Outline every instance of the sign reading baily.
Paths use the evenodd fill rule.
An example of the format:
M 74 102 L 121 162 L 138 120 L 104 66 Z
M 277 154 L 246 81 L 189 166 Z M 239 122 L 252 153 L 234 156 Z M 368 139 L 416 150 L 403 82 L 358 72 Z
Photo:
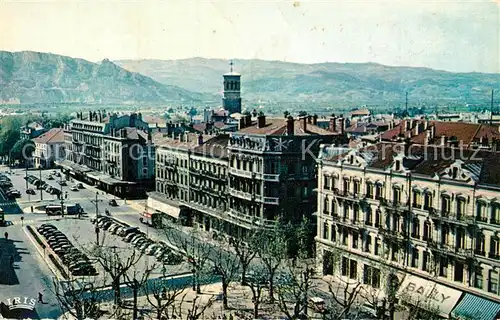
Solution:
M 462 292 L 428 280 L 409 275 L 407 275 L 400 287 L 398 292 L 398 296 L 408 300 L 407 302 L 418 303 L 420 307 L 424 308 L 427 306 L 433 308 L 439 308 L 440 312 L 442 316 L 448 317 L 462 294 Z

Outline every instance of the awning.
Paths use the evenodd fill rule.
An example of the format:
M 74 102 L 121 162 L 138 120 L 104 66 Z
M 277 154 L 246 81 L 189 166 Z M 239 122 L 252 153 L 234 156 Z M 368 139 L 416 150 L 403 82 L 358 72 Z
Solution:
M 500 304 L 480 297 L 478 296 L 466 293 L 463 298 L 458 304 L 452 312 L 452 316 L 461 319 L 489 320 L 499 319 L 498 318 L 500 315 Z
M 440 315 L 444 317 L 449 317 L 451 312 L 457 303 L 462 294 L 462 292 L 428 280 L 411 275 L 407 275 L 400 287 L 397 295 L 400 300 L 404 299 L 408 303 L 412 304 L 429 311 L 439 311 Z
M 177 219 L 179 218 L 180 208 L 176 207 L 160 201 L 152 198 L 153 197 L 148 197 L 147 204 L 148 207 L 160 212 L 164 213 L 168 215 Z

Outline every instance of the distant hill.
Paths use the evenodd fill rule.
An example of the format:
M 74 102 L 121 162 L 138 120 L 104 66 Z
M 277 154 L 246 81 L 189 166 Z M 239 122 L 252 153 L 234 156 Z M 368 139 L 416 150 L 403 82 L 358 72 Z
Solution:
M 13 52 L 0 51 L 0 103 L 90 103 L 107 104 L 114 103 L 121 104 L 144 103 L 171 103 L 180 104 L 186 102 L 202 103 L 207 100 L 215 100 L 212 96 L 207 94 L 194 92 L 174 85 L 163 84 L 143 75 L 125 70 L 107 59 L 98 64 L 84 60 L 53 54 L 27 51 L 23 52 Z
M 404 103 L 406 90 L 409 92 L 409 99 L 412 104 L 483 103 L 489 106 L 489 94 L 493 87 L 500 95 L 500 74 L 464 73 L 455 73 L 424 68 L 398 67 L 391 67 L 373 63 L 336 63 L 302 64 L 274 61 L 252 60 L 234 60 L 236 72 L 242 72 L 242 91 L 244 101 L 248 104 L 273 104 L 290 105 L 290 109 L 306 106 L 311 103 L 323 105 L 391 105 Z M 193 58 L 178 60 L 130 60 L 116 61 L 116 63 L 126 69 L 146 75 L 164 84 L 178 86 L 188 90 L 213 94 L 220 93 L 222 86 L 222 74 L 229 71 L 228 60 Z

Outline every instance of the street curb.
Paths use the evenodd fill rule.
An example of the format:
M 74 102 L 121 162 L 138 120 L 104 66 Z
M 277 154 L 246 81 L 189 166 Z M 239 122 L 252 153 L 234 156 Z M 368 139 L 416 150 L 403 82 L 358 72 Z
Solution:
M 46 264 L 49 268 L 52 273 L 54 274 L 58 281 L 65 278 L 61 276 L 61 274 L 53 269 L 52 264 L 52 263 L 47 260 L 47 258 L 41 250 L 38 245 L 34 240 L 32 236 L 27 230 L 26 226 L 21 228 L 23 229 L 23 230 L 30 240 L 35 247 L 41 257 Z

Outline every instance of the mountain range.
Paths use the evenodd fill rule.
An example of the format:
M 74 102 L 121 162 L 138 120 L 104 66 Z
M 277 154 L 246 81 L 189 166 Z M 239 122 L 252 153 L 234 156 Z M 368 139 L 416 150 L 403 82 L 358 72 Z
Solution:
M 132 104 L 137 103 L 178 105 L 183 104 L 220 106 L 223 74 L 229 71 L 228 60 L 196 58 L 176 60 L 121 60 L 112 62 L 106 59 L 99 63 L 53 54 L 27 51 L 21 52 L 0 51 L 0 103 L 54 103 L 59 102 L 109 104 Z M 470 73 L 455 73 L 425 68 L 393 67 L 372 63 L 335 63 L 303 64 L 278 61 L 252 60 L 234 60 L 234 70 L 242 74 L 242 96 L 245 107 L 262 105 L 281 112 L 285 108 L 289 110 L 306 109 L 310 107 L 375 105 L 385 106 L 404 105 L 406 91 L 411 105 L 456 104 L 478 104 L 488 106 L 491 88 L 500 91 L 500 74 Z
M 39 103 L 56 103 L 60 102 L 69 103 L 125 104 L 142 103 L 173 103 L 178 104 L 184 101 L 202 102 L 214 98 L 209 95 L 190 91 L 173 85 L 163 84 L 141 74 L 125 70 L 107 59 L 99 63 L 93 63 L 85 60 L 53 54 L 27 51 L 13 53 L 0 50 L 0 103 L 28 104 Z

